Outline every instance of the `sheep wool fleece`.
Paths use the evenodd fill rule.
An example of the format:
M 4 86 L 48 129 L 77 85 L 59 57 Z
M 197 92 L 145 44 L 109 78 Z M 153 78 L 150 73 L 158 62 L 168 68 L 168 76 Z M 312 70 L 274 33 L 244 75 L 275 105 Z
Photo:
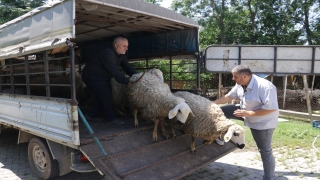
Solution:
M 111 80 L 112 89 L 113 101 L 115 107 L 121 110 L 123 110 L 127 107 L 129 107 L 128 101 L 127 98 L 127 92 L 128 90 L 127 85 L 119 83 L 113 78 Z
M 156 76 L 150 73 L 145 73 L 142 78 L 138 80 L 142 75 L 142 72 L 134 75 L 130 78 L 130 82 L 134 82 L 131 88 L 129 88 L 127 92 L 128 96 L 128 100 L 130 105 L 132 109 L 137 109 L 143 118 L 151 120 L 161 119 L 167 117 L 170 110 L 171 110 L 178 104 L 185 101 L 185 99 L 174 96 L 170 90 L 169 86 Z
M 211 142 L 219 137 L 223 138 L 223 137 L 227 132 L 229 127 L 235 124 L 234 122 L 226 118 L 222 110 L 218 105 L 213 103 L 209 100 L 201 96 L 186 92 L 179 91 L 174 93 L 174 95 L 180 97 L 184 98 L 186 102 L 190 107 L 192 111 L 195 115 L 195 117 L 189 116 L 185 124 L 181 125 L 181 129 L 187 134 L 189 134 L 194 137 L 199 137 L 209 142 Z

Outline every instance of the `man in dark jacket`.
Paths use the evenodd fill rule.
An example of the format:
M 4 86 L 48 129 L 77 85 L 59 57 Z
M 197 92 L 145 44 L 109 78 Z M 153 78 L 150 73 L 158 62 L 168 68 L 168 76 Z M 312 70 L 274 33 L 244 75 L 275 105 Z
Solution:
M 107 123 L 114 125 L 121 125 L 125 123 L 117 119 L 116 118 L 113 111 L 113 103 L 111 83 L 111 78 L 113 78 L 118 82 L 126 85 L 130 88 L 132 84 L 127 77 L 126 77 L 119 71 L 118 67 L 121 66 L 126 73 L 131 76 L 137 72 L 133 69 L 130 65 L 125 54 L 128 48 L 128 39 L 121 37 L 117 37 L 113 42 L 113 48 L 106 48 L 94 56 L 86 65 L 82 72 L 82 79 L 88 88 L 92 91 L 95 96 L 95 101 L 93 106 L 90 110 L 86 115 L 86 119 L 93 121 L 102 121 L 98 117 L 103 111 L 106 116 Z

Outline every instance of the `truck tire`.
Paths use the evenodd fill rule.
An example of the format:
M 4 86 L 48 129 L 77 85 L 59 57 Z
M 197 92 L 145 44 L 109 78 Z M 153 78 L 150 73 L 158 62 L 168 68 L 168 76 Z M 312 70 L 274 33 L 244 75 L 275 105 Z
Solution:
M 48 146 L 45 140 L 44 139 L 36 138 L 32 138 L 29 143 L 28 148 L 28 155 L 29 163 L 34 174 L 38 177 L 45 180 L 53 178 L 58 176 L 59 174 L 59 165 L 57 160 L 54 160 L 52 156 Z

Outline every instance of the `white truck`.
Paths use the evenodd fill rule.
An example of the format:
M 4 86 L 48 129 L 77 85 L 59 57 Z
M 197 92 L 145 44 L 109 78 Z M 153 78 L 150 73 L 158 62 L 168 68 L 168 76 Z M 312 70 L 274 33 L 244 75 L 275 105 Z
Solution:
M 153 125 L 148 122 L 141 122 L 139 128 L 135 128 L 132 118 L 126 118 L 126 125 L 115 127 L 109 127 L 104 124 L 95 122 L 89 123 L 84 118 L 81 110 L 86 111 L 86 95 L 80 76 L 82 68 L 100 46 L 110 46 L 113 38 L 120 35 L 124 35 L 128 38 L 130 46 L 128 53 L 129 61 L 147 61 L 153 59 L 186 59 L 190 58 L 197 59 L 198 71 L 198 81 L 201 61 L 199 55 L 198 33 L 199 27 L 196 22 L 170 10 L 151 4 L 135 0 L 60 0 L 35 9 L 26 14 L 0 26 L 0 128 L 9 127 L 19 130 L 18 143 L 29 143 L 28 154 L 30 165 L 35 175 L 42 179 L 48 179 L 64 175 L 71 171 L 86 172 L 97 171 L 107 179 L 178 179 L 206 165 L 236 149 L 235 145 L 229 141 L 223 146 L 215 145 L 202 145 L 200 138 L 196 142 L 197 154 L 189 153 L 190 137 L 178 131 L 177 138 L 169 140 L 159 137 L 157 142 L 153 142 L 151 137 Z M 86 157 L 89 162 L 82 162 Z

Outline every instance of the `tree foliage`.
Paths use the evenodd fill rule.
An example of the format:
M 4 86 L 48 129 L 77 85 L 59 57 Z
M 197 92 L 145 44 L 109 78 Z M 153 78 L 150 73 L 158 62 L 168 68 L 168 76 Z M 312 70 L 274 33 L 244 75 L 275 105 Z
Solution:
M 45 4 L 46 0 L 0 0 L 0 24 L 2 24 L 9 21 L 26 13 L 33 9 L 42 5 Z
M 200 36 L 201 49 L 211 44 L 249 44 L 272 45 L 296 45 L 308 43 L 309 44 L 319 43 L 319 15 L 319 1 L 315 0 L 283 0 L 281 1 L 275 0 L 194 0 L 173 0 L 171 8 L 176 11 L 197 21 L 201 27 Z
M 151 3 L 159 5 L 159 3 L 163 1 L 164 0 L 140 0 L 142 1 Z

